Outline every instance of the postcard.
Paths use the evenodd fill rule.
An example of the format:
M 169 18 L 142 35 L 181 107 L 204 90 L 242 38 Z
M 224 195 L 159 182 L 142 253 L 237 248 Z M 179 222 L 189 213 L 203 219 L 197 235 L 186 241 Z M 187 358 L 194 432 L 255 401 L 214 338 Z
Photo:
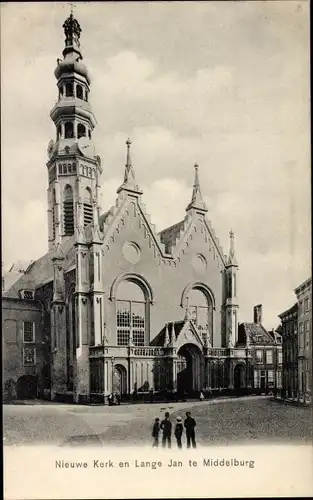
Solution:
M 307 1 L 251 1 L 164 2 L 5 2 L 1 4 L 2 210 L 2 325 L 5 500 L 59 499 L 296 497 L 313 495 L 312 364 L 312 299 L 310 225 L 309 5 Z

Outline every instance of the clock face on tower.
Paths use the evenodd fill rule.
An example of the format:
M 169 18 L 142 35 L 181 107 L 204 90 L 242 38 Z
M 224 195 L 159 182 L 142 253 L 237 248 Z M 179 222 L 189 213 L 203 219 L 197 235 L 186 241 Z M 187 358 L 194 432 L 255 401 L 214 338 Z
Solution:
M 52 140 L 50 140 L 47 148 L 47 151 L 49 159 L 52 157 L 54 146 L 54 141 Z
M 82 154 L 86 156 L 93 157 L 94 155 L 94 149 L 92 144 L 90 140 L 86 137 L 81 137 L 78 141 L 79 149 L 81 150 Z

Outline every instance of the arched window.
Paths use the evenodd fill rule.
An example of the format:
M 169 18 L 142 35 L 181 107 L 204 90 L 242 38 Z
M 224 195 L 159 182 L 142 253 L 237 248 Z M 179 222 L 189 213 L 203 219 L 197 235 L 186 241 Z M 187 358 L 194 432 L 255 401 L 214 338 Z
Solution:
M 86 89 L 85 94 L 85 101 L 88 102 L 88 93 Z
M 83 201 L 84 224 L 84 228 L 85 227 L 93 221 L 92 197 L 91 191 L 88 187 L 85 190 Z
M 85 137 L 86 135 L 86 129 L 84 125 L 80 123 L 79 123 L 77 127 L 77 135 L 78 139 L 82 137 Z
M 90 140 L 91 138 L 91 132 L 92 131 L 88 130 L 88 136 Z
M 70 97 L 73 96 L 74 92 L 73 91 L 73 83 L 67 83 L 65 87 L 65 93 L 66 97 Z
M 73 138 L 74 136 L 74 127 L 72 122 L 66 122 L 65 125 L 65 138 Z
M 60 86 L 59 89 L 59 96 L 63 96 L 63 86 Z
M 203 336 L 209 332 L 212 333 L 212 317 L 213 309 L 211 301 L 204 292 L 200 289 L 192 288 L 189 292 L 186 298 L 188 301 L 188 307 L 191 318 L 197 326 L 199 332 Z
M 60 124 L 57 128 L 57 141 L 61 138 L 62 132 L 61 126 Z
M 76 97 L 80 99 L 83 99 L 83 89 L 81 85 L 77 85 L 76 88 Z
M 139 346 L 143 346 L 145 343 L 147 320 L 148 315 L 147 312 L 148 302 L 142 289 L 137 283 L 129 280 L 125 280 L 118 285 L 116 301 L 117 321 L 117 345 L 128 345 L 130 337 L 131 335 L 134 345 Z
M 63 200 L 63 213 L 64 235 L 66 236 L 70 236 L 74 234 L 74 210 L 73 197 L 73 193 L 72 189 L 70 185 L 66 185 L 64 189 Z

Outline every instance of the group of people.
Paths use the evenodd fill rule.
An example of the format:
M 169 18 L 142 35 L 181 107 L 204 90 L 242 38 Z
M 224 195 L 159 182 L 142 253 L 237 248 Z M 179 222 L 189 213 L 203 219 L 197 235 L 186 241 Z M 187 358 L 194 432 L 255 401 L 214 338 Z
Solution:
M 195 432 L 196 422 L 194 418 L 192 417 L 190 412 L 186 412 L 186 417 L 183 424 L 182 418 L 177 416 L 174 432 L 178 448 L 182 448 L 182 439 L 184 428 L 185 428 L 187 443 L 187 448 L 191 447 L 196 448 Z M 162 430 L 162 446 L 165 447 L 171 448 L 171 442 L 173 426 L 171 421 L 169 412 L 165 412 L 165 417 L 160 424 L 160 420 L 157 416 L 154 423 L 152 433 L 152 437 L 154 438 L 153 447 L 159 447 L 159 435 Z
M 109 406 L 116 405 L 120 405 L 121 399 L 120 395 L 117 393 L 115 394 L 111 393 L 108 397 L 108 402 Z

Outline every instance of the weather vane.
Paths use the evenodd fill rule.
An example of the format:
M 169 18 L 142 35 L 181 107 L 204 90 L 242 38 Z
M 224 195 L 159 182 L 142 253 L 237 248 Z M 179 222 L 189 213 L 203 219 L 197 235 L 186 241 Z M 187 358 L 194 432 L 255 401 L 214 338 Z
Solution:
M 76 8 L 76 5 L 72 3 L 69 3 L 71 11 L 70 10 L 71 14 L 72 15 L 73 15 L 74 9 L 75 6 Z

